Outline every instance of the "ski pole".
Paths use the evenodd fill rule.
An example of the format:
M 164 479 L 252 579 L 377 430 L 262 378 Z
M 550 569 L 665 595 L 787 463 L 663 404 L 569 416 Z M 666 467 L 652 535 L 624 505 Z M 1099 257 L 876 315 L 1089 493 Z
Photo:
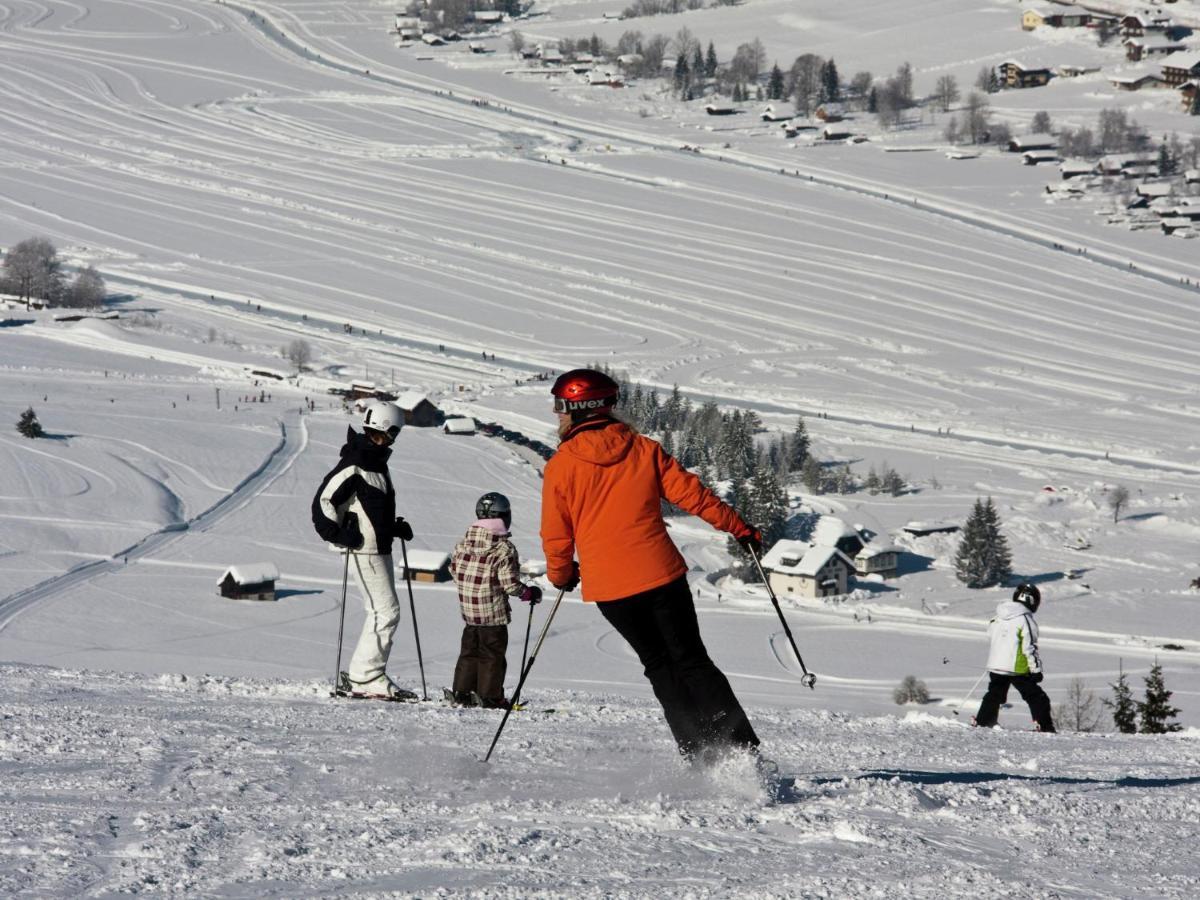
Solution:
M 483 761 L 488 763 L 513 708 L 518 704 L 523 686 L 532 668 L 543 642 L 547 635 L 549 628 L 565 594 L 565 589 L 560 589 L 533 650 L 523 667 L 520 679 L 504 714 Z
M 534 604 L 530 602 L 523 649 L 522 660 L 520 671 L 524 672 L 528 652 L 532 621 Z
M 985 669 L 967 694 L 965 695 L 958 708 L 953 711 L 954 716 L 958 716 L 968 700 L 988 673 L 989 672 Z
M 757 553 L 750 548 L 750 554 L 762 579 L 772 603 L 779 617 L 786 635 L 804 674 L 801 680 L 803 685 L 815 690 L 816 676 L 808 671 L 782 611 L 781 607 L 764 571 Z
M 344 623 L 347 595 L 349 562 L 350 552 L 347 548 L 345 552 L 345 562 L 341 600 L 341 613 L 339 623 L 337 650 L 337 657 L 335 665 L 335 674 L 331 696 L 337 696 L 337 692 L 340 682 L 340 662 L 343 645 Z
M 428 701 L 428 697 L 418 628 L 415 610 L 415 604 L 411 580 L 411 576 L 407 558 L 406 542 L 401 538 L 402 554 L 406 583 L 414 629 L 414 636 L 422 684 L 422 694 L 423 700 Z

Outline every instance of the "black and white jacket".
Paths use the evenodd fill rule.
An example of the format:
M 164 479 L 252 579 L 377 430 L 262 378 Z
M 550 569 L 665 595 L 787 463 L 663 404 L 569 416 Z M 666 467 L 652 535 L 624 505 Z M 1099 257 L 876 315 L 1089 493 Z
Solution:
M 347 513 L 355 514 L 363 542 L 356 552 L 382 555 L 391 553 L 395 518 L 395 493 L 386 465 L 392 449 L 374 444 L 364 435 L 348 429 L 347 442 L 341 449 L 339 462 L 325 477 L 312 502 L 312 519 L 318 535 L 328 542 L 345 545 Z

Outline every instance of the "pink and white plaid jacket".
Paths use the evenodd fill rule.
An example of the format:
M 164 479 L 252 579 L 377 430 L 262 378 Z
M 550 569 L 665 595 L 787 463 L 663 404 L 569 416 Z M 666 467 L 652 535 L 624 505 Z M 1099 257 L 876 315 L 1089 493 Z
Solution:
M 472 625 L 507 625 L 511 619 L 511 609 L 507 598 L 521 594 L 526 586 L 520 581 L 519 560 L 516 548 L 508 539 L 508 533 L 500 519 L 477 520 L 468 529 L 463 539 L 456 544 L 452 557 L 450 569 L 458 590 L 461 614 L 466 623 Z

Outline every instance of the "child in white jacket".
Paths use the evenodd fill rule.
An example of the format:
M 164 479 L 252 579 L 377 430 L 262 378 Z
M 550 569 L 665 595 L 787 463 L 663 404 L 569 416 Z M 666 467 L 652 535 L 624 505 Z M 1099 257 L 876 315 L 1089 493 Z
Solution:
M 985 727 L 996 726 L 1000 707 L 1006 700 L 1010 686 L 1014 686 L 1028 705 L 1038 730 L 1045 732 L 1055 732 L 1051 714 L 1051 702 L 1039 683 L 1044 679 L 1037 642 L 1038 630 L 1033 614 L 1040 607 L 1040 593 L 1034 585 L 1025 583 L 1017 586 L 1011 601 L 1004 601 L 997 607 L 996 616 L 989 624 L 990 650 L 987 667 L 990 675 L 989 686 L 974 720 L 975 725 Z

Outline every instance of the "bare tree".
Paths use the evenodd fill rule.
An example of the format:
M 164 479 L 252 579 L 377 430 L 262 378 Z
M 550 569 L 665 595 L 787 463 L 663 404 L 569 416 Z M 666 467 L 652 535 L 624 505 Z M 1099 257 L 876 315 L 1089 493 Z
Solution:
M 29 238 L 15 245 L 4 255 L 4 280 L 10 291 L 25 300 L 27 305 L 35 299 L 54 303 L 62 293 L 62 277 L 56 249 L 50 241 L 44 238 Z
M 964 114 L 963 127 L 963 132 L 972 144 L 979 143 L 983 140 L 988 128 L 990 116 L 989 104 L 985 96 L 977 92 L 971 92 L 967 97 Z
M 1061 704 L 1057 705 L 1053 713 L 1053 720 L 1060 729 L 1082 732 L 1093 732 L 1097 730 L 1102 717 L 1102 710 L 1096 694 L 1087 688 L 1083 680 L 1076 675 L 1069 684 L 1065 701 Z
M 787 93 L 794 97 L 796 112 L 801 115 L 809 115 L 820 90 L 820 74 L 824 61 L 820 56 L 809 53 L 797 57 L 790 68 L 786 81 Z
M 1130 498 L 1130 494 L 1127 488 L 1122 485 L 1118 485 L 1111 490 L 1108 495 L 1107 500 L 1108 505 L 1113 512 L 1113 522 L 1116 523 L 1120 515 L 1121 510 L 1127 506 Z
M 301 339 L 291 341 L 284 349 L 283 354 L 295 367 L 298 373 L 303 371 L 311 360 L 313 355 L 311 346 L 305 341 Z
M 522 33 L 517 30 L 513 30 L 509 36 L 509 46 L 510 50 L 513 54 L 520 55 L 525 46 L 525 39 Z
M 61 305 L 69 307 L 88 308 L 95 308 L 102 305 L 107 295 L 106 285 L 100 273 L 93 267 L 89 265 L 78 272 L 75 279 L 62 294 Z
M 868 71 L 861 71 L 856 73 L 850 80 L 847 90 L 849 95 L 857 99 L 860 106 L 865 106 L 867 96 L 871 88 L 873 81 L 873 75 Z
M 957 82 L 953 75 L 943 75 L 937 80 L 934 95 L 943 112 L 948 112 L 954 103 L 958 102 L 961 97 Z
M 1030 123 L 1030 132 L 1036 134 L 1047 134 L 1051 133 L 1053 127 L 1051 117 L 1045 110 L 1036 112 Z

